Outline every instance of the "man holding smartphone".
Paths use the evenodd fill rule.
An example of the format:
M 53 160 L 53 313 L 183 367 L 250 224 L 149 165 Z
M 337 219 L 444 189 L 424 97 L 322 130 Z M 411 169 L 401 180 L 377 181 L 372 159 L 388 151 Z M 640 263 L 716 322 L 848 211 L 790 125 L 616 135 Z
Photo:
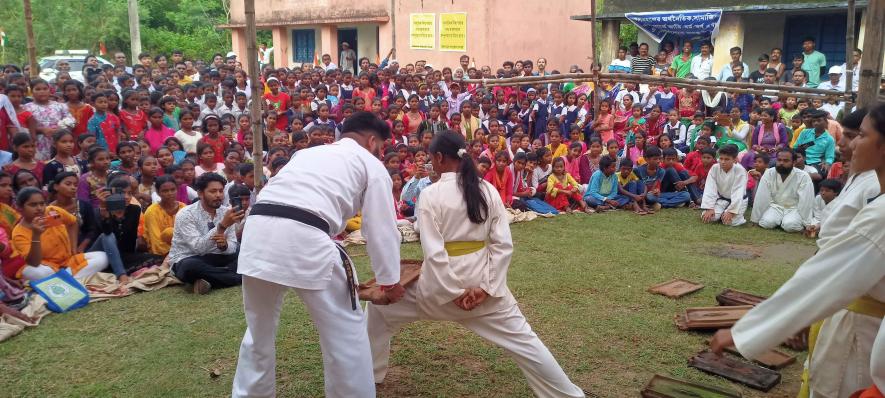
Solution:
M 251 209 L 243 234 L 239 271 L 243 279 L 243 295 L 247 329 L 241 345 L 232 393 L 233 397 L 267 397 L 275 395 L 275 338 L 284 295 L 290 289 L 296 292 L 307 308 L 319 333 L 324 365 L 325 395 L 329 397 L 375 397 L 375 391 L 372 360 L 364 315 L 356 294 L 356 279 L 349 257 L 332 239 L 344 230 L 346 221 L 360 212 L 363 216 L 363 233 L 367 240 L 367 249 L 376 280 L 384 293 L 378 304 L 392 303 L 401 299 L 405 291 L 400 284 L 400 234 L 397 230 L 390 175 L 378 158 L 384 141 L 390 139 L 391 133 L 387 124 L 369 112 L 357 112 L 345 121 L 339 142 L 301 150 L 263 189 Z

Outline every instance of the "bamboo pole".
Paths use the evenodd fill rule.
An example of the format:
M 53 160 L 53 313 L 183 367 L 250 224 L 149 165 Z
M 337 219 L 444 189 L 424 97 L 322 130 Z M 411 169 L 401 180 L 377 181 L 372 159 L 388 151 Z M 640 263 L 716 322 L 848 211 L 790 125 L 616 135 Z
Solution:
M 677 84 L 706 85 L 714 84 L 723 87 L 744 88 L 762 90 L 773 90 L 800 93 L 819 94 L 829 96 L 834 95 L 832 90 L 784 85 L 767 84 L 761 83 L 739 82 L 698 80 L 661 76 L 600 72 L 597 77 L 602 80 L 624 81 L 633 80 L 648 84 L 662 84 L 673 85 Z M 497 86 L 507 83 L 533 84 L 550 83 L 554 81 L 591 81 L 597 78 L 594 73 L 569 73 L 560 75 L 538 76 L 527 76 L 504 79 L 465 79 L 463 83 L 477 83 L 492 86 Z
M 260 87 L 259 69 L 257 56 L 258 52 L 256 47 L 257 39 L 255 20 L 255 0 L 244 0 L 244 10 L 246 22 L 245 30 L 247 47 L 246 56 L 247 72 L 251 80 L 251 99 L 250 110 L 251 128 L 253 136 L 253 150 L 252 157 L 255 168 L 254 177 L 255 189 L 260 190 L 263 185 L 263 141 L 261 106 L 263 102 Z
M 591 10 L 591 38 L 592 60 L 589 71 L 592 73 L 596 72 L 595 67 L 598 61 L 597 55 L 596 24 L 597 23 L 596 16 L 596 0 L 590 0 Z M 592 99 L 593 115 L 595 118 L 598 114 L 600 101 L 599 98 L 599 79 L 593 81 Z
M 845 82 L 844 91 L 847 96 L 852 92 L 853 67 L 852 64 L 854 48 L 855 48 L 854 40 L 855 32 L 855 0 L 848 0 L 847 7 L 847 15 L 846 46 L 846 54 L 845 63 L 846 67 L 843 73 L 845 77 Z M 843 117 L 849 113 L 851 108 L 849 102 L 844 102 Z
M 885 25 L 885 0 L 874 0 L 869 2 L 866 12 L 867 20 L 864 43 L 864 51 L 860 65 L 860 78 L 858 90 L 857 103 L 858 108 L 874 106 L 880 89 L 882 71 L 883 49 L 883 25 Z
M 138 62 L 138 57 L 142 51 L 142 45 L 140 35 L 140 29 L 139 8 L 137 0 L 128 0 L 128 16 L 130 36 L 131 58 L 133 63 Z
M 39 68 L 37 63 L 35 38 L 34 34 L 32 21 L 33 19 L 30 0 L 23 0 L 23 5 L 26 31 L 27 49 L 30 70 L 29 74 L 31 78 L 37 78 L 39 75 Z

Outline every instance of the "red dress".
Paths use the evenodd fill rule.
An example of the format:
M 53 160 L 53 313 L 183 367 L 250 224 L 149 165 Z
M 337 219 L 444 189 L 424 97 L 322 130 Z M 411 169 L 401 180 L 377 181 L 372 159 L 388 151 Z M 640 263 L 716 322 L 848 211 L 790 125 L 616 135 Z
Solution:
M 227 148 L 228 145 L 227 138 L 219 134 L 215 139 L 208 135 L 203 136 L 203 137 L 200 141 L 211 146 L 215 152 L 215 156 L 214 161 L 217 163 L 223 163 L 224 159 L 224 152 Z
M 145 131 L 147 124 L 147 115 L 141 110 L 137 110 L 134 114 L 124 109 L 119 111 L 119 117 L 131 140 L 136 140 L 139 134 Z
M 279 92 L 276 96 L 269 92 L 267 92 L 263 97 L 267 103 L 270 109 L 285 112 L 289 107 L 290 101 L 291 99 L 289 95 L 283 92 Z M 288 126 L 288 118 L 284 113 L 278 115 L 276 126 L 278 130 L 285 130 Z
M 88 132 L 88 122 L 94 114 L 94 108 L 87 104 L 83 104 L 78 108 L 74 109 L 69 103 L 68 107 L 71 114 L 76 121 L 76 125 L 73 127 L 72 132 L 75 140 L 82 134 Z

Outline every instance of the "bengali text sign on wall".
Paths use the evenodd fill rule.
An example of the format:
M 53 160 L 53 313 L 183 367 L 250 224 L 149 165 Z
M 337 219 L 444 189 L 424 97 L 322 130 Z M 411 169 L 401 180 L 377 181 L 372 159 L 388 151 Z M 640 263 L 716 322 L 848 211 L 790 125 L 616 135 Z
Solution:
M 467 34 L 467 13 L 440 13 L 440 19 L 439 36 L 440 50 L 445 51 L 451 51 L 466 52 Z
M 433 13 L 412 13 L 410 16 L 410 24 L 409 43 L 411 49 L 427 50 L 431 50 L 435 49 L 435 25 L 436 15 Z

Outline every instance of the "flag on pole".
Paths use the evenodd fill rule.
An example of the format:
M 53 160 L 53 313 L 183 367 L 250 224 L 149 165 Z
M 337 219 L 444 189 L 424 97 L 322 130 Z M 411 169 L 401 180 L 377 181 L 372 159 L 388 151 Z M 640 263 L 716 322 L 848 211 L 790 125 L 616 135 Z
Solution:
M 103 41 L 100 41 L 99 44 L 99 53 L 102 57 L 103 56 L 107 55 L 107 49 Z
M 320 64 L 319 57 L 318 59 L 318 55 L 315 51 L 314 56 L 314 66 L 319 66 Z
M 5 31 L 1 30 L 0 31 L 0 47 L 6 47 L 8 43 L 8 39 L 6 34 Z

